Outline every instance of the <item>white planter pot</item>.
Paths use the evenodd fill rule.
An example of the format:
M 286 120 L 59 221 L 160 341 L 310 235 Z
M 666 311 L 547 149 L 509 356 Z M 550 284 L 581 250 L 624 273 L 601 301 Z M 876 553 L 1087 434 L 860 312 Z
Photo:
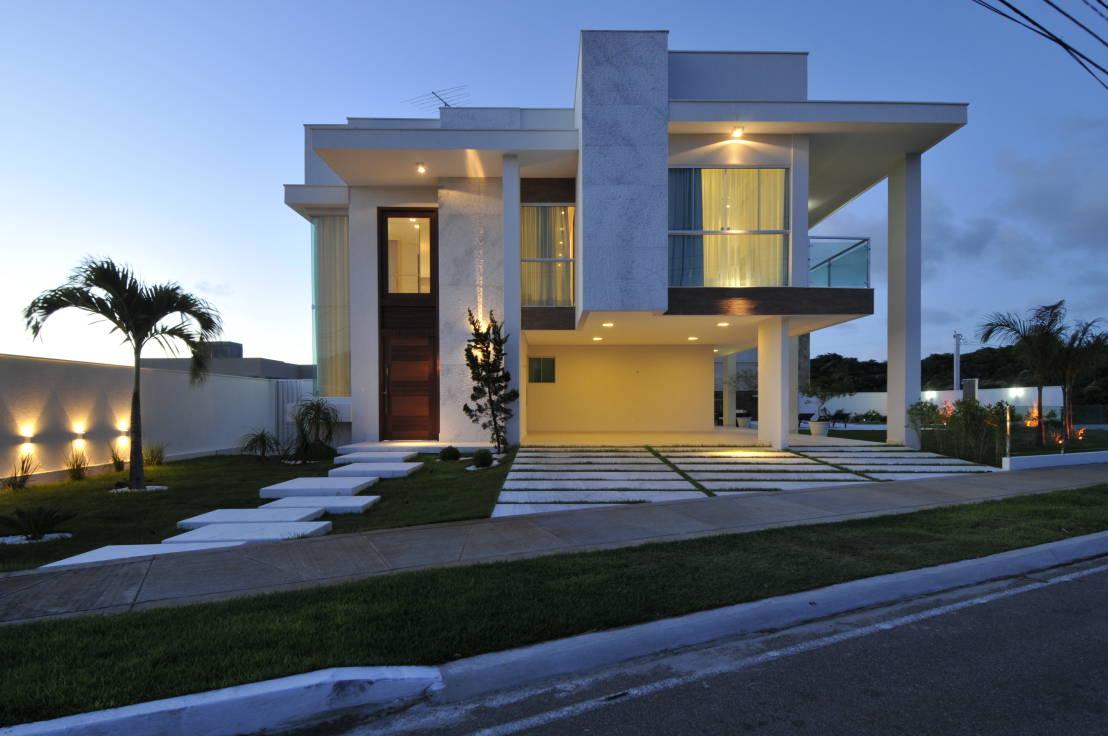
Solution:
M 830 422 L 826 421 L 809 421 L 810 434 L 812 436 L 827 437 L 829 432 Z

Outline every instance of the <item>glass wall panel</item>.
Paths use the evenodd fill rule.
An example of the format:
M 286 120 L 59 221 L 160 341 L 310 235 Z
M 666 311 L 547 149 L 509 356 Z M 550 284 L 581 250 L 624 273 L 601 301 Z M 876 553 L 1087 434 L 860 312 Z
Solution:
M 312 218 L 313 308 L 314 355 L 316 368 L 316 394 L 322 396 L 350 396 L 350 348 L 349 311 L 350 307 L 349 254 L 346 216 L 321 216 Z
M 572 306 L 574 290 L 574 222 L 575 208 L 570 205 L 554 205 L 532 206 L 521 206 L 521 301 L 524 306 Z
M 430 219 L 425 217 L 389 217 L 387 223 L 387 256 L 388 268 L 387 280 L 388 294 L 431 294 L 431 230 Z
M 670 285 L 685 287 L 734 287 L 777 286 L 786 283 L 785 264 L 786 236 L 774 234 L 742 235 L 705 234 L 696 236 L 670 235 Z

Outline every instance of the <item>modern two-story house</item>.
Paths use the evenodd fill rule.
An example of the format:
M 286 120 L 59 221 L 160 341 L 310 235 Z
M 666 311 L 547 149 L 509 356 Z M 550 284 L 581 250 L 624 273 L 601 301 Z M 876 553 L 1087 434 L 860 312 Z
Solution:
M 797 423 L 797 340 L 815 331 L 872 314 L 868 240 L 811 238 L 808 230 L 882 179 L 888 179 L 889 442 L 911 442 L 905 409 L 920 397 L 921 156 L 967 122 L 965 104 L 809 100 L 806 53 L 670 51 L 665 31 L 584 31 L 580 43 L 572 107 L 553 109 L 442 107 L 437 118 L 395 119 L 363 118 L 305 127 L 305 182 L 285 187 L 285 202 L 311 222 L 317 392 L 348 408 L 353 441 L 417 439 L 463 442 L 487 438 L 461 411 L 471 386 L 463 355 L 467 308 L 486 319 L 493 312 L 511 334 L 508 363 L 521 395 L 509 438 L 531 444 L 636 435 L 716 432 L 713 399 L 715 363 L 757 347 L 757 434 L 727 433 L 733 442 L 786 447 Z

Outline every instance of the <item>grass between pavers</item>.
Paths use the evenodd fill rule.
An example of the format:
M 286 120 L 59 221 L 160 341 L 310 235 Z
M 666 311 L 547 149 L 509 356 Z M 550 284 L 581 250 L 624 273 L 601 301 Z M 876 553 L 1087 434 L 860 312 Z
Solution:
M 256 508 L 270 501 L 259 497 L 259 488 L 296 477 L 325 475 L 334 466 L 328 463 L 292 465 L 275 462 L 259 463 L 256 459 L 237 456 L 213 456 L 175 462 L 149 469 L 149 483 L 169 485 L 169 491 L 144 493 L 108 493 L 114 483 L 125 476 L 116 472 L 82 480 L 30 486 L 19 491 L 0 491 L 0 515 L 10 515 L 16 508 L 53 507 L 78 514 L 59 528 L 74 533 L 71 539 L 19 545 L 0 545 L 0 572 L 35 567 L 107 545 L 156 543 L 184 531 L 176 528 L 177 521 L 219 508 Z M 363 493 L 382 496 L 380 502 L 363 514 L 324 516 L 333 523 L 333 533 L 489 517 L 507 470 L 507 464 L 480 471 L 464 471 L 468 461 L 438 462 L 436 456 L 419 456 L 426 466 L 407 478 L 382 480 Z
M 492 651 L 825 586 L 855 579 L 977 557 L 1108 529 L 1108 484 L 1096 487 L 832 524 L 796 527 L 482 565 L 405 573 L 328 587 L 113 616 L 97 616 L 0 627 L 0 649 L 5 655 L 5 676 L 0 687 L 0 725 L 37 720 L 337 666 L 432 664 Z

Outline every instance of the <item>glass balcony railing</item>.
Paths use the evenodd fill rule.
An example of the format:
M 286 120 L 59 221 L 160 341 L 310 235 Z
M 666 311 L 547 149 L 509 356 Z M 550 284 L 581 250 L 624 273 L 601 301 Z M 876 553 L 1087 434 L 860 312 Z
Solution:
M 669 235 L 669 287 L 733 287 L 783 286 L 787 284 L 787 234 L 775 231 L 671 231 Z
M 870 242 L 869 238 L 821 237 L 811 236 L 809 248 L 809 286 L 829 288 L 870 288 Z

